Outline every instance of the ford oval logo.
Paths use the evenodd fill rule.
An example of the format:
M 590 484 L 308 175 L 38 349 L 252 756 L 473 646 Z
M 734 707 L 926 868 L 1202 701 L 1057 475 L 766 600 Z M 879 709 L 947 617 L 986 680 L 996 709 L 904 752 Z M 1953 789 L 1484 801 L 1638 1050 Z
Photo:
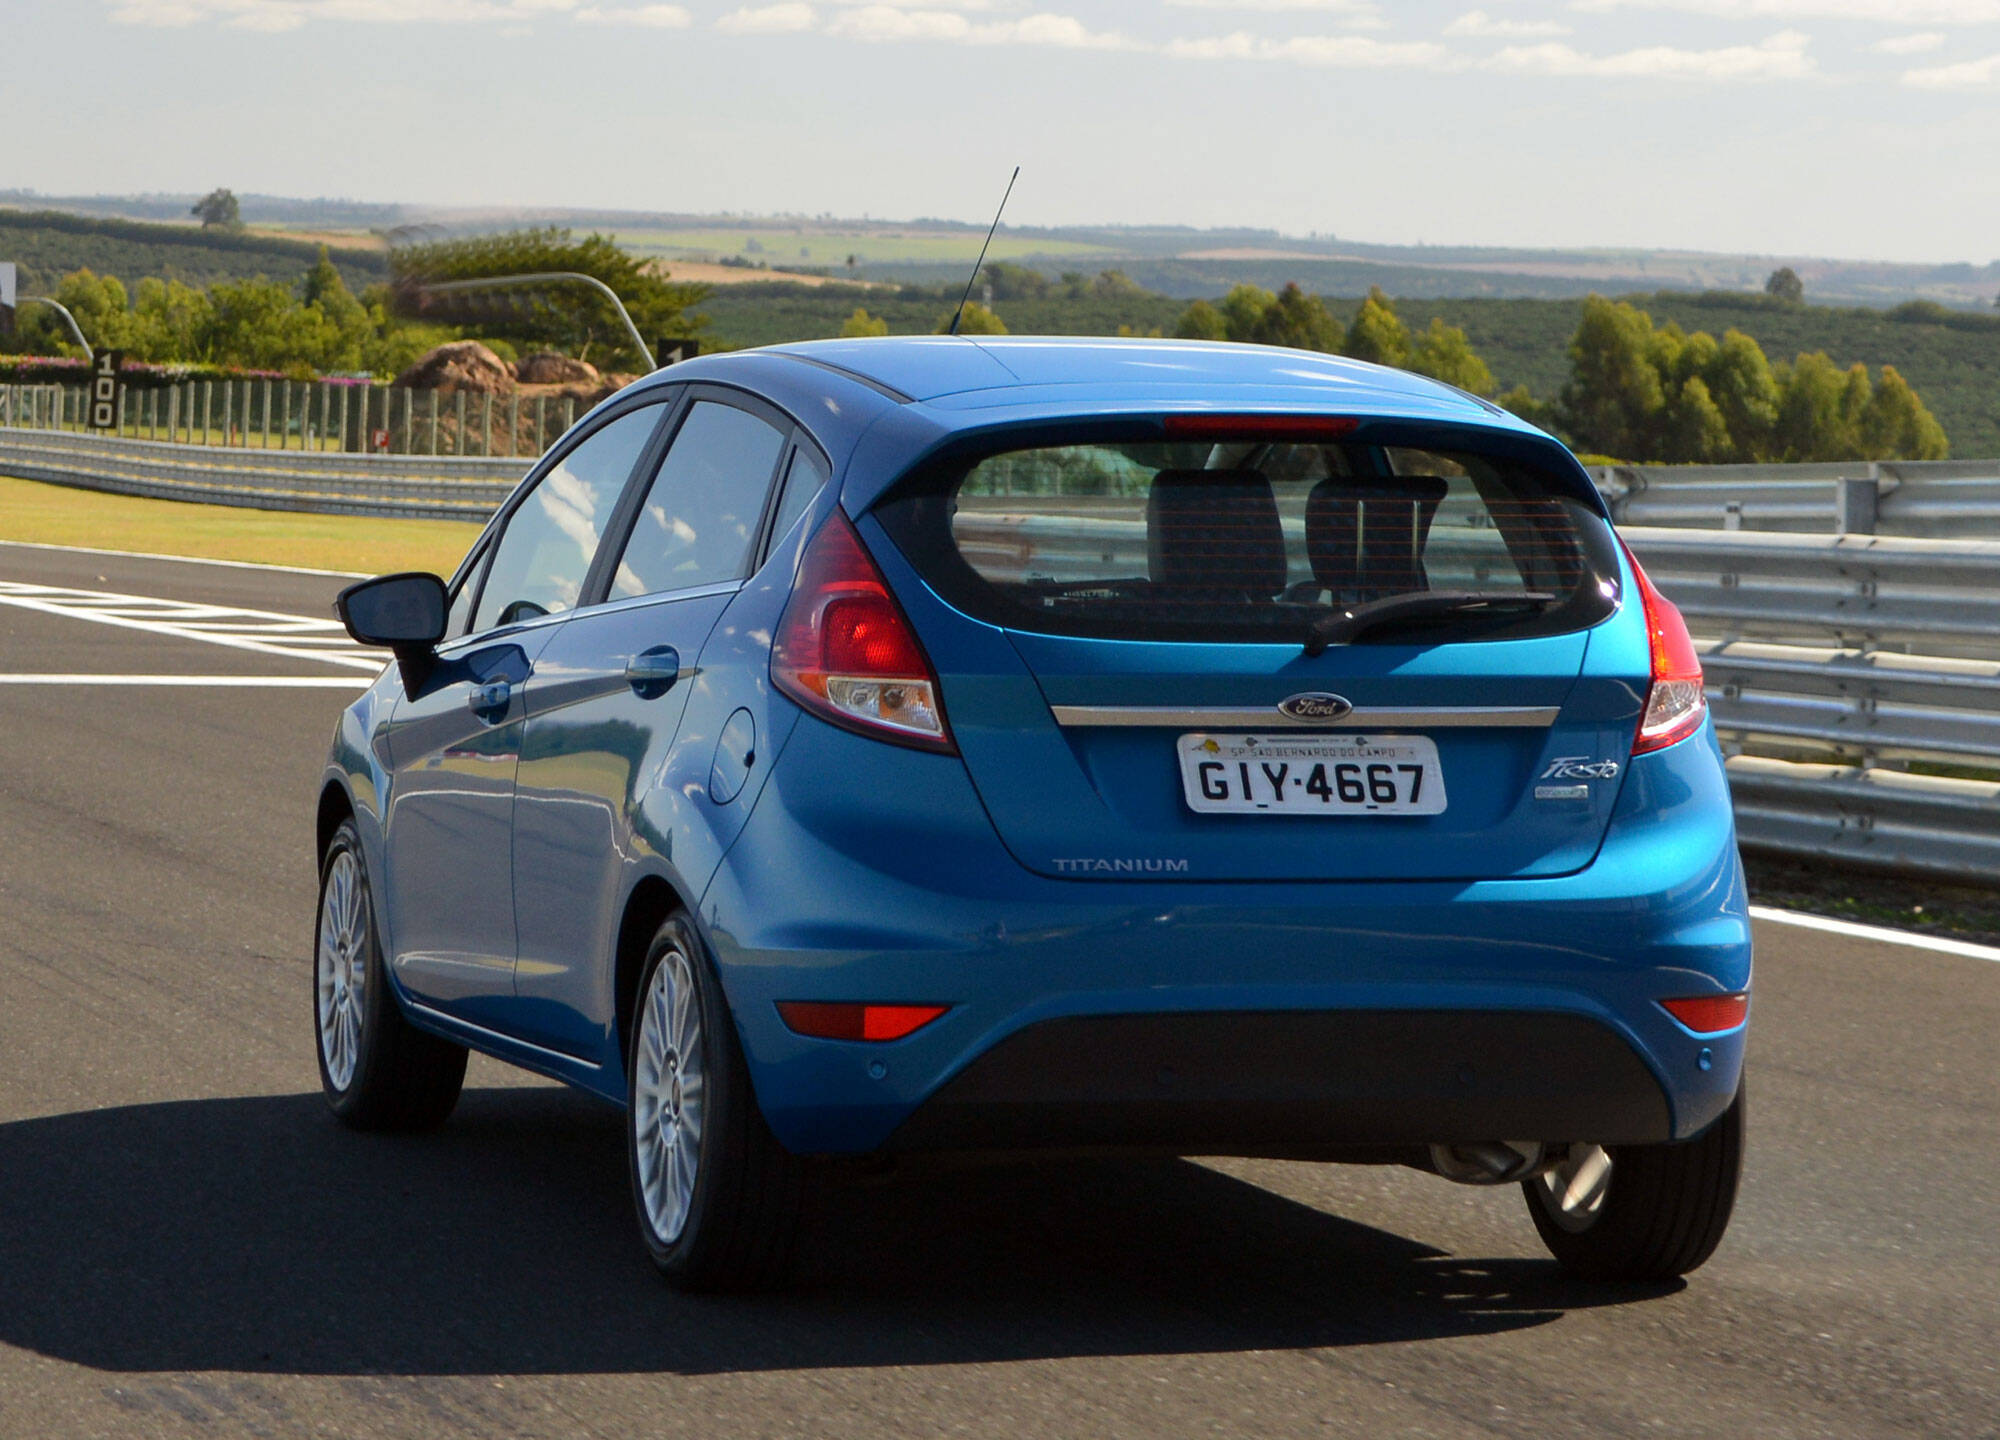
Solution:
M 1299 722 L 1333 722 L 1343 719 L 1353 711 L 1352 703 L 1340 695 L 1322 692 L 1307 692 L 1291 696 L 1278 703 L 1277 709 L 1287 717 Z

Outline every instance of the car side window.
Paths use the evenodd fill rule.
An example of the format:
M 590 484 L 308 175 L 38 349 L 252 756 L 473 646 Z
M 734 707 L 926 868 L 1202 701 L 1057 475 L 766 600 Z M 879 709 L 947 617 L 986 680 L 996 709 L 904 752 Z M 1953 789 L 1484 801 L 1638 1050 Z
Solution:
M 691 407 L 648 490 L 610 585 L 610 599 L 677 590 L 738 579 L 748 574 L 750 555 L 774 470 L 787 442 L 787 434 L 748 411 L 714 401 L 698 401 Z
M 493 549 L 472 626 L 474 633 L 575 607 L 607 521 L 664 411 L 655 403 L 638 408 L 599 428 L 567 453 L 516 507 Z
M 457 588 L 453 593 L 444 633 L 447 641 L 466 633 L 472 605 L 486 557 L 483 546 L 464 567 L 464 573 Z
M 798 521 L 830 479 L 830 470 L 817 455 L 801 445 L 795 452 L 787 473 L 776 517 L 771 532 L 772 545 L 782 539 Z

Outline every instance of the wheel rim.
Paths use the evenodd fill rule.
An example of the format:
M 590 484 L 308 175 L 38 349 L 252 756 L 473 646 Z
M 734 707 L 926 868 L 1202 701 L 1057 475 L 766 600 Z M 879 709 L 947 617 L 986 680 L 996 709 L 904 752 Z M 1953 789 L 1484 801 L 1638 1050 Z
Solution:
M 359 1060 L 367 982 L 366 948 L 367 926 L 366 896 L 358 861 L 352 850 L 342 849 L 331 863 L 322 896 L 316 951 L 317 1016 L 321 1055 L 330 1082 L 337 1091 L 345 1091 L 351 1083 Z
M 660 959 L 644 997 L 635 1063 L 632 1112 L 640 1189 L 649 1226 L 662 1243 L 671 1244 L 680 1237 L 691 1207 L 698 1172 L 705 1096 L 700 1007 L 689 959 L 678 949 L 669 949 Z
M 1568 1233 L 1579 1233 L 1590 1228 L 1600 1216 L 1608 1193 L 1613 1167 L 1611 1156 L 1601 1145 L 1572 1145 L 1564 1159 L 1531 1182 L 1537 1199 L 1552 1222 Z

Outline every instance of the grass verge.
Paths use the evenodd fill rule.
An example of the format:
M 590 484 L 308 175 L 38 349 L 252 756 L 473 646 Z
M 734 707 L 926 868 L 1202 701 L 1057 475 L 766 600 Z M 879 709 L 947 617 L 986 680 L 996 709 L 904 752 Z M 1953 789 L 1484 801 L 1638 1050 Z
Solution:
M 480 527 L 464 522 L 304 514 L 121 496 L 0 476 L 0 539 L 370 573 L 422 569 L 448 575 L 477 536 Z

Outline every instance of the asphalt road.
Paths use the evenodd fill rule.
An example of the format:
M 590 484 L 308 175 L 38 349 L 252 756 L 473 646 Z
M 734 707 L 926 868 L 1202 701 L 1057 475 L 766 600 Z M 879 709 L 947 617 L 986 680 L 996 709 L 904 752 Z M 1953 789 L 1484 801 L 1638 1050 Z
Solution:
M 352 689 L 0 683 L 0 1436 L 1135 1436 L 2000 1436 L 2000 964 L 1760 924 L 1750 1154 L 1737 1221 L 1719 1254 L 1684 1285 L 1611 1293 L 1566 1282 L 1543 1256 L 1517 1191 L 1468 1191 L 1413 1172 L 1256 1162 L 1051 1165 L 897 1176 L 843 1190 L 817 1241 L 824 1278 L 801 1294 L 759 1299 L 685 1299 L 656 1281 L 633 1236 L 616 1115 L 564 1091 L 476 1058 L 461 1111 L 439 1135 L 358 1137 L 330 1121 L 318 1097 L 309 1015 L 312 789 L 331 724 Z M 0 603 L 0 673 L 361 676 L 357 670 Z M 0 546 L 0 581 L 323 617 L 338 579 Z

